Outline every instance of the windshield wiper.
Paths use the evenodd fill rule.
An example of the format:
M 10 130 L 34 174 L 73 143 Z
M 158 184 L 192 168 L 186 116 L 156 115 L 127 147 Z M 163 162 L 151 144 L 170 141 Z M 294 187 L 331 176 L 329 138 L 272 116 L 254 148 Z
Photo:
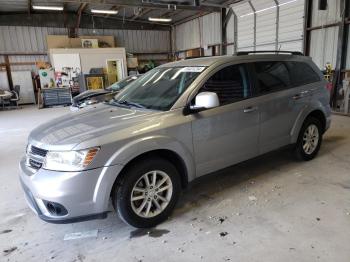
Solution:
M 118 101 L 114 100 L 113 102 L 121 105 L 132 106 L 139 108 L 146 108 L 146 107 L 138 103 L 127 101 L 126 100 Z

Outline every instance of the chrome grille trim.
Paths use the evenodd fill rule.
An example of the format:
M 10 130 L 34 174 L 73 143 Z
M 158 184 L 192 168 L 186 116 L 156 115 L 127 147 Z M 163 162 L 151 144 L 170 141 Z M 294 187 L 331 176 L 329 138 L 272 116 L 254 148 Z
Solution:
M 26 156 L 26 165 L 31 168 L 35 170 L 37 170 L 41 168 L 48 151 L 34 146 L 32 145 L 28 145 L 28 148 Z

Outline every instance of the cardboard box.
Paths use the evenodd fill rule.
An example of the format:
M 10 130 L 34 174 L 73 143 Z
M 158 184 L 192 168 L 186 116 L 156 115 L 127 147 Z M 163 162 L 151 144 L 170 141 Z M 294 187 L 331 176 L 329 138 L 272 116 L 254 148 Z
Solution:
M 204 54 L 203 49 L 204 48 L 196 48 L 198 49 L 193 49 L 186 51 L 186 57 L 199 57 Z
M 70 38 L 66 35 L 48 35 L 47 37 L 47 41 L 48 49 L 63 48 L 82 48 L 82 39 L 97 39 L 100 44 L 102 43 L 106 43 L 111 47 L 115 47 L 115 45 L 114 36 L 82 36 L 75 38 Z
M 127 58 L 127 67 L 130 68 L 137 68 L 138 66 L 138 59 L 136 58 Z

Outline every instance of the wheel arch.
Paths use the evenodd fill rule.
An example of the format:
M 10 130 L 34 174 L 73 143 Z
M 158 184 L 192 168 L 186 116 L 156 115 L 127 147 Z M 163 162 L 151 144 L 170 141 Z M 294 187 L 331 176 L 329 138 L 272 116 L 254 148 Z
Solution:
M 323 134 L 326 130 L 326 126 L 327 120 L 325 112 L 322 109 L 318 108 L 314 108 L 304 113 L 303 112 L 299 115 L 293 128 L 291 132 L 292 143 L 296 143 L 297 140 L 299 135 L 300 130 L 302 126 L 306 119 L 310 117 L 314 117 L 318 119 L 321 123 L 322 127 L 322 132 Z
M 149 151 L 140 154 L 136 156 L 127 163 L 122 169 L 114 182 L 113 186 L 111 190 L 110 195 L 112 195 L 114 190 L 116 186 L 120 185 L 121 180 L 124 178 L 127 173 L 127 171 L 130 167 L 136 163 L 145 159 L 154 158 L 152 157 L 157 157 L 165 159 L 173 164 L 179 173 L 180 174 L 181 184 L 182 188 L 186 188 L 189 182 L 188 173 L 189 172 L 185 162 L 179 154 L 171 150 L 167 149 L 157 149 Z
M 304 118 L 304 122 L 307 118 L 312 117 L 316 118 L 317 119 L 321 122 L 322 128 L 322 133 L 324 133 L 326 128 L 326 117 L 325 115 L 321 110 L 317 109 L 309 113 L 305 119 Z

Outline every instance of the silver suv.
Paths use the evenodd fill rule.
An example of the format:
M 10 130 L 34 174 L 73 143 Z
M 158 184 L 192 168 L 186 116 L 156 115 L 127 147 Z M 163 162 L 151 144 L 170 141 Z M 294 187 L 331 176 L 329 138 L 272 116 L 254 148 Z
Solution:
M 191 180 L 287 145 L 292 145 L 298 159 L 312 160 L 319 151 L 324 133 L 330 126 L 329 96 L 323 76 L 311 59 L 296 53 L 280 54 L 245 54 L 232 56 L 216 57 L 194 59 L 165 64 L 150 71 L 135 81 L 112 100 L 92 108 L 60 117 L 38 127 L 30 134 L 25 158 L 20 163 L 20 180 L 30 207 L 45 221 L 55 223 L 65 223 L 106 217 L 111 202 L 123 221 L 135 227 L 152 227 L 165 220 L 174 208 L 181 191 Z

